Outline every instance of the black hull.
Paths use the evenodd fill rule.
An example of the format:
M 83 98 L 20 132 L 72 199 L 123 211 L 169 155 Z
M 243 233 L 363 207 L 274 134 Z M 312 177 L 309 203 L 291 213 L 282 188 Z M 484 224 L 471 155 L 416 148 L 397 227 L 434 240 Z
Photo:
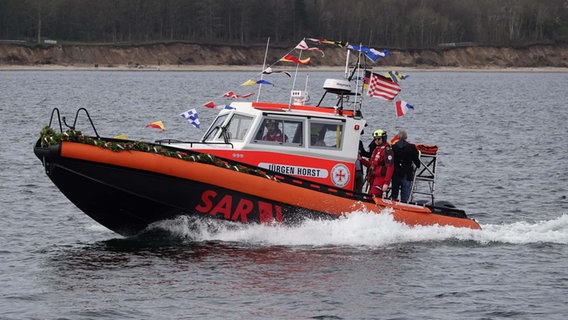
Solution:
M 258 223 L 276 221 L 291 224 L 307 218 L 333 218 L 328 214 L 300 208 L 252 196 L 248 194 L 176 177 L 122 167 L 60 157 L 58 147 L 43 148 L 36 146 L 33 150 L 44 164 L 47 175 L 65 196 L 82 211 L 102 225 L 115 232 L 124 236 L 131 236 L 140 233 L 152 223 L 182 215 L 206 217 L 244 223 Z M 204 198 L 204 189 L 208 197 Z M 201 212 L 195 208 L 203 208 Z

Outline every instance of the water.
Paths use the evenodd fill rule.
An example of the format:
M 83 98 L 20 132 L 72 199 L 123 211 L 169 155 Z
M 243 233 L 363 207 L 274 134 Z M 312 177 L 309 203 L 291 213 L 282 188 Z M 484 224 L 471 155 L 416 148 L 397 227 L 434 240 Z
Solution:
M 324 222 L 311 221 L 295 228 L 258 226 L 236 227 L 180 219 L 162 223 L 138 238 L 123 238 L 101 227 L 73 206 L 51 183 L 31 149 L 52 108 L 59 107 L 70 122 L 79 106 L 88 108 L 100 135 L 111 136 L 126 133 L 129 138 L 154 140 L 159 138 L 198 139 L 205 129 L 195 129 L 178 115 L 195 106 L 205 127 L 217 112 L 200 106 L 209 100 L 224 104 L 222 94 L 230 90 L 242 94 L 256 90 L 238 86 L 256 75 L 245 72 L 196 72 L 0 71 L 0 112 L 2 117 L 0 159 L 0 231 L 0 318 L 5 319 L 307 319 L 564 319 L 568 314 L 568 169 L 566 136 L 568 73 L 409 72 L 400 97 L 416 107 L 405 116 L 396 119 L 393 104 L 374 99 L 366 102 L 365 113 L 371 124 L 364 136 L 367 144 L 374 128 L 386 129 L 391 137 L 398 127 L 407 129 L 411 142 L 436 143 L 440 148 L 437 188 L 438 198 L 452 202 L 479 221 L 484 230 L 479 231 L 434 227 L 408 228 L 385 215 L 372 216 L 356 211 L 346 219 Z M 285 75 L 273 75 L 271 80 L 279 86 L 264 88 L 262 97 L 275 95 L 285 102 L 288 89 Z M 319 99 L 321 79 L 337 75 L 313 72 L 308 80 L 313 102 Z M 156 120 L 164 120 L 166 133 L 143 127 Z M 86 121 L 79 121 L 78 128 L 87 128 Z

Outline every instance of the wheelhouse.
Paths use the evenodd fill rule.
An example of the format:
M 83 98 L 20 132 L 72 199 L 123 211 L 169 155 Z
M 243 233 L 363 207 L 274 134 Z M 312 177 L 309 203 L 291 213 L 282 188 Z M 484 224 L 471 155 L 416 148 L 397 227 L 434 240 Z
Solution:
M 345 111 L 340 114 L 336 108 L 326 108 L 314 106 L 280 104 L 256 102 L 235 102 L 227 110 L 222 110 L 202 137 L 199 148 L 217 156 L 257 166 L 265 169 L 288 174 L 331 186 L 353 190 L 359 139 L 365 123 L 364 119 L 355 119 L 352 111 Z M 269 139 L 270 129 L 279 132 L 279 139 Z

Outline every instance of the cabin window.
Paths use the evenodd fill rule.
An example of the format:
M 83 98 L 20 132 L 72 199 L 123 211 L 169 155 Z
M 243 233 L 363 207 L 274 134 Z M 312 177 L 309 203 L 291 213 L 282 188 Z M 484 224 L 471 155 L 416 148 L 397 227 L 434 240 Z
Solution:
M 219 134 L 221 127 L 221 126 L 227 118 L 228 114 L 224 114 L 217 117 L 214 122 L 209 128 L 207 132 L 205 134 L 202 139 L 202 141 L 206 141 L 211 142 L 209 141 L 214 141 Z
M 315 120 L 310 122 L 310 147 L 319 148 L 326 148 L 341 149 L 342 145 L 343 130 L 343 123 L 320 122 L 320 121 Z
M 303 125 L 302 121 L 294 120 L 276 119 L 268 118 L 263 121 L 255 137 L 255 142 L 260 143 L 277 143 L 290 146 L 301 146 L 304 144 L 303 139 Z
M 227 126 L 227 130 L 230 140 L 237 141 L 243 141 L 252 123 L 253 118 L 249 116 L 240 115 L 236 113 L 232 118 Z

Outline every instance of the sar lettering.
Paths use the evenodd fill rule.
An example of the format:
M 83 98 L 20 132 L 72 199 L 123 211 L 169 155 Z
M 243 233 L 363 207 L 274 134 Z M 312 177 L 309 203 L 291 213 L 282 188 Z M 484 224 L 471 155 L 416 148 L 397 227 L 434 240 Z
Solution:
M 265 201 L 255 201 L 244 198 L 236 198 L 231 195 L 220 195 L 216 192 L 212 190 L 204 190 L 201 196 L 201 202 L 194 207 L 196 211 L 214 216 L 221 215 L 223 219 L 227 220 L 238 221 L 245 223 L 249 223 L 249 214 L 253 212 L 258 215 L 258 222 L 263 223 L 282 222 L 282 207 Z

